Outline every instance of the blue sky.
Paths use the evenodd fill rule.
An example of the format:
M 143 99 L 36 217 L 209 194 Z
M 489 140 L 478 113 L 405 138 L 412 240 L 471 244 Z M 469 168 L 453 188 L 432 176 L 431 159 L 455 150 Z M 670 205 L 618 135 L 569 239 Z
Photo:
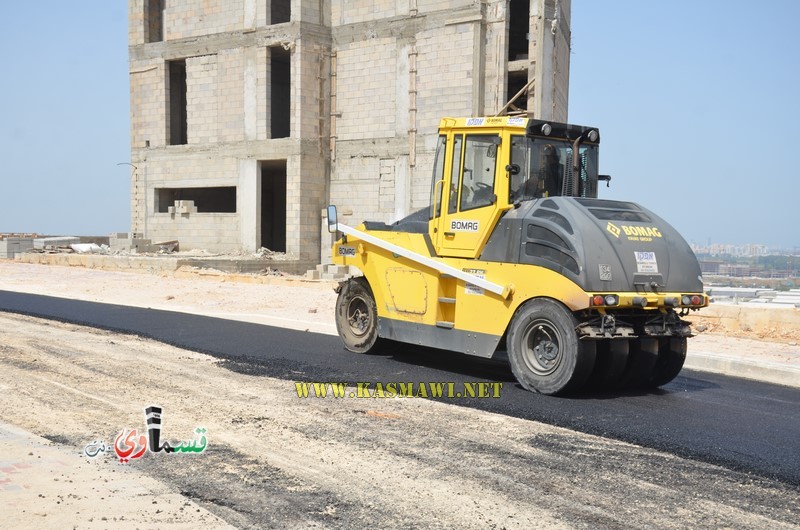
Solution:
M 8 2 L 0 19 L 0 53 L 3 69 L 0 79 L 0 232 L 21 231 L 49 234 L 106 235 L 113 231 L 128 231 L 130 224 L 130 167 L 115 164 L 130 161 L 129 134 L 129 98 L 127 52 L 127 1 L 87 0 L 75 3 L 50 0 L 42 2 Z
M 601 172 L 613 175 L 611 189 L 601 188 L 602 197 L 632 200 L 646 206 L 675 226 L 688 240 L 703 244 L 708 242 L 751 243 L 800 247 L 800 152 L 796 139 L 800 118 L 800 42 L 798 35 L 800 0 L 769 0 L 759 3 L 736 0 L 674 0 L 666 3 L 637 0 L 573 0 L 571 73 L 569 121 L 599 127 L 601 134 Z
M 800 41 L 796 27 L 800 18 L 800 0 L 768 0 L 760 4 L 735 0 L 650 2 L 639 0 L 573 0 L 570 100 L 569 121 L 601 128 L 601 171 L 613 175 L 611 188 L 601 188 L 602 197 L 630 200 L 644 204 L 675 226 L 691 242 L 759 243 L 800 248 L 800 174 L 795 132 L 800 126 Z M 130 229 L 130 166 L 116 165 L 129 161 L 129 105 L 127 53 L 127 2 L 87 0 L 77 3 L 54 2 L 10 2 L 0 20 L 0 52 L 4 69 L 0 84 L 0 232 L 29 231 L 52 234 L 106 234 Z

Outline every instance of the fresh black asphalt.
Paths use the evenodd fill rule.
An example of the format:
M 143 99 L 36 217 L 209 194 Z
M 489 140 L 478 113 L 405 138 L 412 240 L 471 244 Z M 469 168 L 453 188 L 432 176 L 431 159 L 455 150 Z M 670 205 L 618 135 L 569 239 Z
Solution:
M 396 345 L 383 354 L 366 356 L 345 352 L 338 337 L 195 315 L 0 291 L 0 310 L 85 325 L 142 336 L 223 359 L 222 365 L 235 371 L 296 381 L 345 382 L 453 382 L 458 386 L 467 381 L 503 381 L 500 399 L 447 399 L 448 403 L 551 424 L 582 432 L 625 441 L 747 473 L 800 486 L 800 390 L 792 388 L 689 370 L 661 390 L 644 393 L 604 394 L 549 397 L 531 393 L 518 387 L 505 363 L 444 352 Z

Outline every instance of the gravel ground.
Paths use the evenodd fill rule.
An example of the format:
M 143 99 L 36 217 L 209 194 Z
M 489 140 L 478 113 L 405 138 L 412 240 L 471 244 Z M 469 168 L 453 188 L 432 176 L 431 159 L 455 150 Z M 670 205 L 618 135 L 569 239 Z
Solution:
M 180 513 L 181 502 L 168 503 L 166 495 L 180 494 L 196 514 L 218 518 L 237 527 L 350 527 L 354 526 L 524 528 L 684 528 L 688 527 L 793 528 L 800 505 L 797 491 L 781 484 L 631 445 L 541 424 L 421 399 L 386 399 L 382 400 L 298 398 L 294 382 L 231 372 L 210 357 L 134 337 L 20 316 L 0 314 L 0 362 L 4 376 L 0 405 L 0 419 L 66 447 L 64 468 L 74 475 L 103 469 L 125 474 L 125 485 L 113 487 L 118 495 L 89 505 L 60 504 L 46 484 L 16 493 L 7 511 L 30 522 L 18 509 L 36 509 L 47 525 L 63 526 L 128 515 L 147 525 L 160 526 L 153 504 Z M 123 427 L 144 430 L 144 408 L 155 403 L 164 407 L 163 439 L 186 439 L 199 424 L 208 429 L 208 447 L 202 454 L 151 454 L 123 466 L 110 456 L 87 465 L 81 450 L 97 439 L 110 444 Z M 30 455 L 31 474 L 46 471 Z M 160 522 L 166 526 L 192 523 L 178 519 Z M 128 496 L 129 487 L 150 493 Z
M 16 315 L 0 314 L 0 421 L 16 426 L 1 430 L 0 508 L 15 526 L 48 527 L 125 525 L 154 528 L 196 526 L 319 528 L 372 527 L 565 528 L 797 528 L 800 492 L 786 485 L 632 445 L 533 422 L 422 399 L 299 398 L 294 382 L 232 371 L 216 359 L 136 337 Z M 0 289 L 229 316 L 233 313 L 261 322 L 283 322 L 291 327 L 324 331 L 330 325 L 334 296 L 329 285 L 284 280 L 266 285 L 221 281 L 219 277 L 180 277 L 0 263 Z M 163 439 L 186 440 L 198 425 L 208 429 L 208 448 L 201 454 L 149 454 L 124 466 L 110 456 L 89 461 L 82 451 L 95 439 L 111 444 L 123 428 L 144 429 L 144 408 L 154 403 L 164 407 Z M 734 345 L 723 337 L 700 335 L 710 349 L 716 343 Z M 63 481 L 54 473 L 53 456 L 37 457 L 56 450 Z M 14 434 L 33 433 L 24 452 Z M 774 345 L 766 345 L 765 353 L 777 354 Z M 764 342 L 737 343 L 749 348 Z

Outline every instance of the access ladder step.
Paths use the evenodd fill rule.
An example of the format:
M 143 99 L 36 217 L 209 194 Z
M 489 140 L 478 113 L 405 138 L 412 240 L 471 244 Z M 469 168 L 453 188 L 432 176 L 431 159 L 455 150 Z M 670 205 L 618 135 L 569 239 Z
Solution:
M 439 302 L 442 303 L 451 304 L 455 304 L 457 300 L 453 297 L 439 297 Z
M 436 321 L 436 326 L 440 328 L 451 329 L 454 327 L 454 322 L 442 321 Z

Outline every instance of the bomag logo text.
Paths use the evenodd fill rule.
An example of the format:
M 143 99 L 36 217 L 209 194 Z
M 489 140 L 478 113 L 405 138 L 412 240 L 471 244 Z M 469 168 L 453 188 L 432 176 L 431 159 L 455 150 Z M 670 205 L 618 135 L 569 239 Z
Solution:
M 655 238 L 662 238 L 663 236 L 658 228 L 650 226 L 640 226 L 622 225 L 619 227 L 609 221 L 605 229 L 618 239 L 623 232 L 629 241 L 637 241 L 646 242 L 651 241 Z
M 652 227 L 635 226 L 631 226 L 623 225 L 622 228 L 623 232 L 628 236 L 647 237 L 656 237 L 660 238 L 663 237 L 658 228 Z
M 450 230 L 454 232 L 477 232 L 479 228 L 479 222 L 470 220 L 451 220 Z

